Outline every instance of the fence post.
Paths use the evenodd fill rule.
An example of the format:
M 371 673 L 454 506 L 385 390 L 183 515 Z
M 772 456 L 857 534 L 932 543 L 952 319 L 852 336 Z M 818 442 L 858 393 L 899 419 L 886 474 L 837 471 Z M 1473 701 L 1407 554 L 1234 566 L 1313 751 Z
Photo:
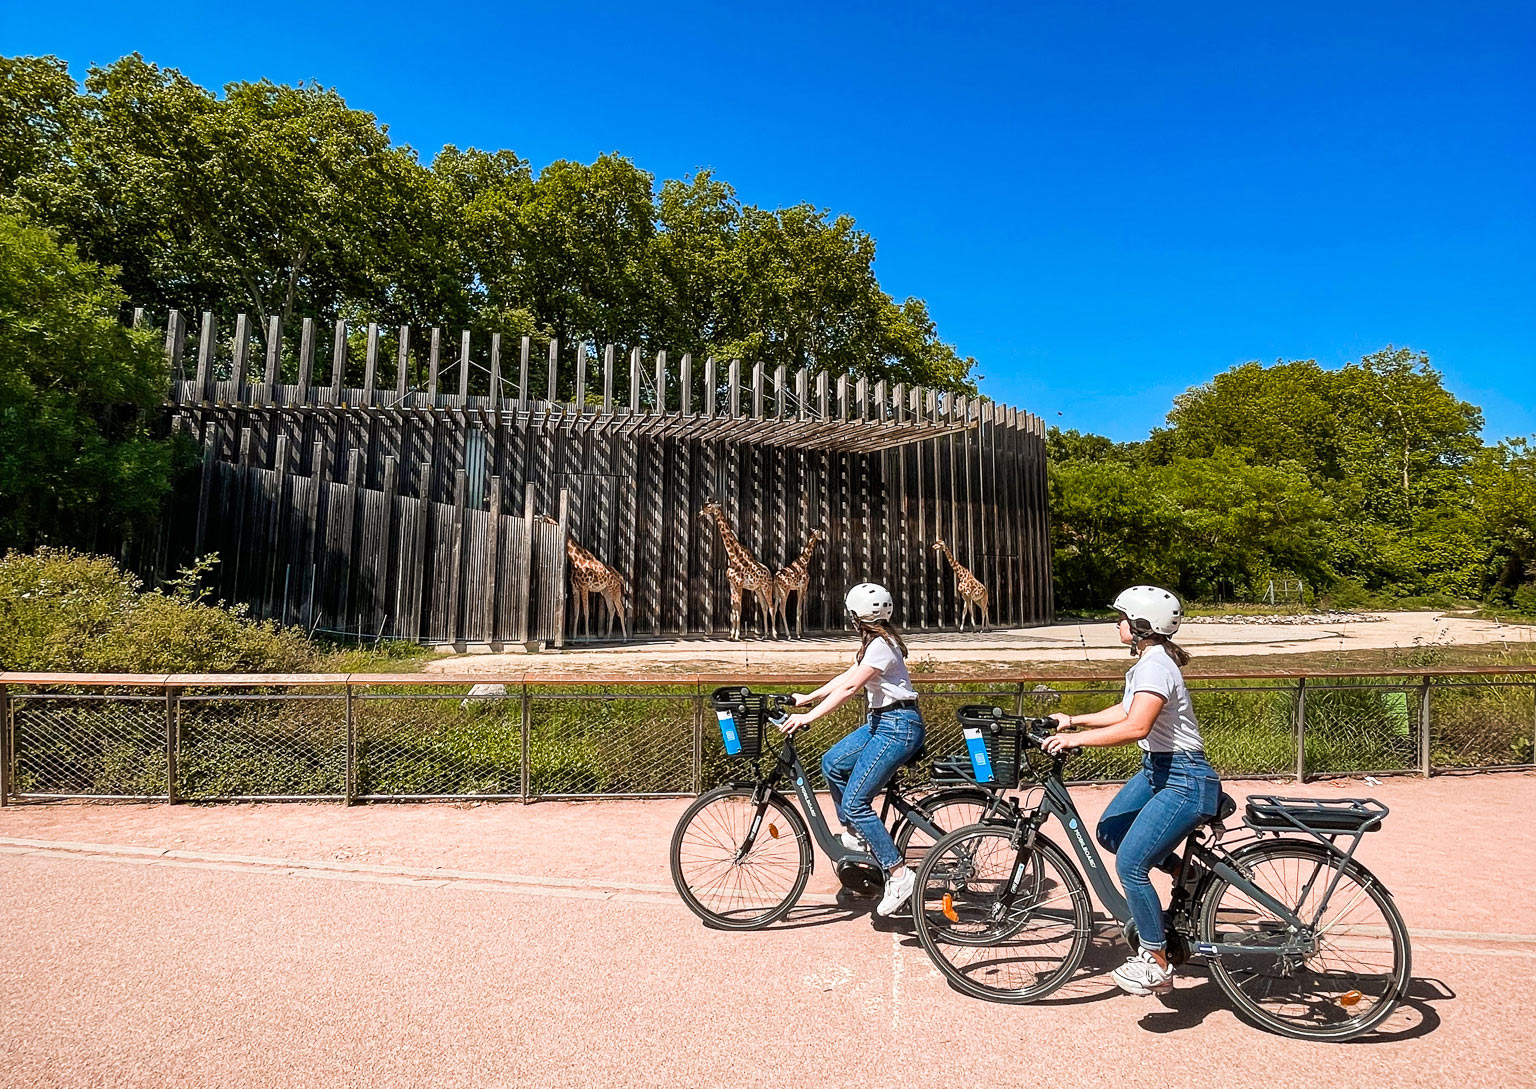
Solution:
M 1423 776 L 1427 778 L 1431 776 L 1431 678 L 1427 675 L 1422 678 L 1420 689 L 1420 769 Z
M 175 686 L 168 686 L 166 690 L 166 748 L 165 752 L 167 779 L 166 791 L 168 804 L 174 804 L 178 801 L 177 790 L 177 760 L 179 740 L 179 715 L 180 711 L 179 696 L 180 689 Z
M 0 684 L 0 807 L 8 806 L 12 790 L 11 774 L 12 768 L 13 729 L 8 686 Z
M 702 791 L 702 749 L 703 707 L 702 682 L 696 682 L 696 690 L 694 700 L 693 745 L 693 792 L 697 795 Z
M 1022 717 L 1024 713 L 1025 687 L 1024 682 L 1020 682 L 1017 687 L 1015 707 L 1015 715 Z
M 344 805 L 349 806 L 355 804 L 356 790 L 356 742 L 352 684 L 348 681 L 345 690 L 345 746 Z
M 521 686 L 521 742 L 520 793 L 525 804 L 530 801 L 531 772 L 530 759 L 531 715 L 530 700 L 526 679 Z
M 1298 784 L 1305 782 L 1305 728 L 1306 677 L 1298 678 L 1293 710 L 1296 745 L 1296 757 L 1295 776 Z

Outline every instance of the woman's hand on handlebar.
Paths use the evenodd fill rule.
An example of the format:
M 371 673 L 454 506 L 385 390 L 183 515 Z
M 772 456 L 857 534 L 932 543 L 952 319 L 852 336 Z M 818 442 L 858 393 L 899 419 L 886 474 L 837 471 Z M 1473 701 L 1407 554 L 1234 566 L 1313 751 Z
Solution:
M 811 716 L 807 714 L 799 714 L 789 716 L 777 724 L 777 728 L 784 734 L 793 734 L 807 727 L 812 720 Z
M 1052 756 L 1058 756 L 1082 746 L 1082 740 L 1073 734 L 1058 732 L 1045 739 L 1041 744 L 1042 751 Z M 1058 722 L 1058 727 L 1066 726 L 1064 720 L 1069 717 L 1058 713 L 1050 716 Z

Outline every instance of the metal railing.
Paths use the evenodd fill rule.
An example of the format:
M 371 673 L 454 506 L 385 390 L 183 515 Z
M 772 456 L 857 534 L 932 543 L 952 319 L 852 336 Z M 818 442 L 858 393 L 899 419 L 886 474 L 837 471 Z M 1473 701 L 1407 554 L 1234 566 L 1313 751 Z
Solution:
M 744 773 L 724 752 L 707 697 L 716 685 L 746 681 L 761 690 L 808 689 L 823 679 L 798 676 L 553 677 L 530 674 L 503 678 L 413 675 L 100 675 L 0 673 L 0 804 L 32 799 L 85 798 L 181 801 L 248 800 L 384 800 L 654 797 L 693 794 Z M 1306 778 L 1536 767 L 1536 666 L 1484 670 L 1205 674 L 1187 678 L 1211 761 L 1225 777 Z M 1056 676 L 1043 672 L 983 677 L 918 676 L 931 758 L 964 749 L 953 711 L 966 702 L 992 702 L 1015 713 L 1088 712 L 1120 699 L 1119 674 Z M 1117 781 L 1134 773 L 1139 757 L 1133 746 L 1085 750 L 1068 768 L 1076 781 Z M 816 767 L 823 750 L 859 722 L 862 701 L 853 701 L 805 736 L 800 748 L 808 767 Z M 469 695 L 472 684 L 502 683 L 506 694 Z

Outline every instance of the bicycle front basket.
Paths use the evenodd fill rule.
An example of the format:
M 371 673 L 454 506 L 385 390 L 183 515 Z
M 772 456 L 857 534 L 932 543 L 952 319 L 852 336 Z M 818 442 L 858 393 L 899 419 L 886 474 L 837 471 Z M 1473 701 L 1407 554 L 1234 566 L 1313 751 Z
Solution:
M 957 710 L 957 718 L 962 725 L 969 755 L 978 782 L 987 783 L 998 789 L 1014 789 L 1020 784 L 1024 749 L 1022 735 L 1025 729 L 1024 721 L 1018 717 L 1006 714 L 998 707 L 987 705 L 966 705 Z
M 727 755 L 737 757 L 756 759 L 761 753 L 769 697 L 752 693 L 745 686 L 727 686 L 716 689 L 711 695 L 710 704 L 716 712 L 720 731 Z

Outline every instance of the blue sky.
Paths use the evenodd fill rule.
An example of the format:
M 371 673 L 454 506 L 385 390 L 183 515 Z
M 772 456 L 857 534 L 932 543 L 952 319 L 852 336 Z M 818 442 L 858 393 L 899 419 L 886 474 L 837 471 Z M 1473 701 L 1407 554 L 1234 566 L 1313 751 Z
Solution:
M 770 207 L 805 201 L 852 216 L 878 241 L 877 269 L 887 292 L 926 298 L 943 337 L 979 360 L 983 391 L 1066 426 L 1132 440 L 1162 421 L 1175 394 L 1241 361 L 1309 357 L 1334 366 L 1391 343 L 1427 351 L 1453 391 L 1485 409 L 1489 440 L 1536 431 L 1536 5 L 1525 3 L 1179 4 L 1031 3 L 938 10 L 935 4 L 702 5 L 326 4 L 39 4 L 0 0 L 0 53 L 57 53 L 77 72 L 135 50 L 212 88 L 238 79 L 315 80 L 335 87 L 429 160 L 444 143 L 511 148 L 535 164 L 618 151 L 662 179 L 711 168 L 747 201 Z

